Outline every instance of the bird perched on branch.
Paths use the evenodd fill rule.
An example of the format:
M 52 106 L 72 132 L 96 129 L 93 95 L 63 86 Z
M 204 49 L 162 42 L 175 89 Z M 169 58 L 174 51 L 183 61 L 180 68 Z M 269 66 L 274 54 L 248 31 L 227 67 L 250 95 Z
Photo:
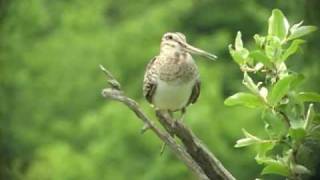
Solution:
M 153 58 L 149 63 L 146 68 L 143 85 L 143 93 L 148 102 L 154 105 L 157 110 L 166 110 L 170 113 L 177 111 L 182 111 L 181 119 L 183 117 L 187 106 L 196 102 L 200 92 L 200 81 L 198 68 L 191 55 L 194 54 L 204 56 L 210 59 L 216 59 L 216 56 L 205 51 L 192 46 L 187 43 L 185 35 L 178 32 L 168 32 L 163 35 L 161 42 L 159 55 Z

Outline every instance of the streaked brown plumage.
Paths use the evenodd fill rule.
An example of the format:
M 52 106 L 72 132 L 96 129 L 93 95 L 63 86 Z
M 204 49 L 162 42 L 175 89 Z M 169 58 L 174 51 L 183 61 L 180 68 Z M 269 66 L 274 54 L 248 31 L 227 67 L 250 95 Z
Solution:
M 190 54 L 193 53 L 205 56 L 211 58 L 216 58 L 215 56 L 204 51 L 191 46 L 192 45 L 187 44 L 185 36 L 181 33 L 165 33 L 162 38 L 160 49 L 160 54 L 152 59 L 147 66 L 144 78 L 143 87 L 143 93 L 146 99 L 158 109 L 171 111 L 171 112 L 180 110 L 184 111 L 187 106 L 196 102 L 200 93 L 200 82 L 198 68 Z

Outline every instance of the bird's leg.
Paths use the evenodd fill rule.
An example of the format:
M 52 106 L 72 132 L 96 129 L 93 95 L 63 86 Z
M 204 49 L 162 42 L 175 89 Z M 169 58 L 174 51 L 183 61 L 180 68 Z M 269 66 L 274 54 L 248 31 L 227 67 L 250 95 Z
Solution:
M 186 112 L 186 108 L 185 107 L 181 109 L 181 114 L 179 118 L 175 119 L 174 123 L 174 127 L 175 127 L 178 121 L 182 122 L 185 116 Z
M 160 155 L 162 155 L 165 150 L 167 144 L 164 142 L 162 145 L 160 152 Z M 173 113 L 172 111 L 168 110 L 167 112 L 169 115 L 172 120 L 174 118 Z M 171 125 L 173 129 L 175 128 L 174 125 L 175 127 L 175 122 L 171 124 Z M 172 137 L 174 137 L 174 133 L 170 132 L 169 132 Z
M 181 109 L 181 115 L 179 120 L 182 122 L 185 117 L 186 113 L 186 107 L 185 107 Z
M 168 113 L 171 119 L 175 121 L 172 124 L 172 129 L 175 129 L 176 125 L 178 121 L 182 122 L 185 116 L 186 112 L 186 108 L 185 107 L 181 109 L 181 114 L 179 118 L 174 118 L 173 113 L 172 111 L 168 111 Z M 160 155 L 162 155 L 165 149 L 166 145 L 166 143 L 163 143 L 162 147 L 161 148 Z M 173 138 L 174 137 L 174 133 L 172 132 L 170 132 L 170 134 Z

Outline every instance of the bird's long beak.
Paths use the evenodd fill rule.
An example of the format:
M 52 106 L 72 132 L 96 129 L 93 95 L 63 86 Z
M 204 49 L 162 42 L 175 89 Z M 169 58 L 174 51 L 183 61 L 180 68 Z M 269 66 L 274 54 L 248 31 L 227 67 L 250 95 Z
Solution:
M 212 60 L 216 60 L 217 58 L 217 56 L 213 54 L 207 52 L 203 50 L 197 48 L 188 44 L 189 43 L 184 43 L 182 44 L 184 48 L 184 49 L 190 53 L 200 55 L 208 58 Z

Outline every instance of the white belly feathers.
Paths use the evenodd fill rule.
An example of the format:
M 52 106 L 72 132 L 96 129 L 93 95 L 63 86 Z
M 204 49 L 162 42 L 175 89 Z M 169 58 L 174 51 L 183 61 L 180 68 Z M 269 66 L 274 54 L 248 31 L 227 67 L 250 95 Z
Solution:
M 157 86 L 155 94 L 153 97 L 153 104 L 158 108 L 164 110 L 173 110 L 171 111 L 179 110 L 184 107 L 185 107 L 188 102 L 192 92 L 193 87 L 195 83 L 195 80 L 191 81 L 187 83 L 179 84 L 181 83 L 172 83 L 168 84 L 168 83 L 161 80 L 159 80 Z

